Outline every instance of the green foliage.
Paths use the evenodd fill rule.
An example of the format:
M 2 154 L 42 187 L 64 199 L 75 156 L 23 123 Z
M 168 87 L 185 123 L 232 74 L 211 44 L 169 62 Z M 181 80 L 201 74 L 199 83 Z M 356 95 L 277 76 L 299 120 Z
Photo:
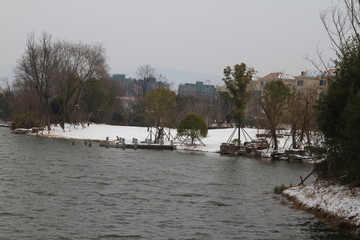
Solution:
M 145 96 L 143 100 L 144 105 L 148 123 L 153 126 L 160 128 L 167 126 L 171 126 L 174 120 L 173 116 L 174 116 L 173 112 L 177 105 L 176 100 L 176 94 L 168 89 L 162 88 L 158 88 L 155 93 L 150 93 Z
M 115 99 L 114 95 L 107 85 L 102 81 L 96 80 L 91 80 L 93 81 L 89 81 L 84 90 L 83 96 L 82 96 L 81 100 L 82 104 L 85 108 L 85 110 L 88 114 L 92 112 L 93 114 L 93 118 L 97 116 L 96 112 L 100 112 L 102 113 L 107 111 L 110 107 L 114 101 Z M 101 119 L 93 119 L 96 121 L 101 121 Z
M 230 94 L 230 98 L 233 105 L 233 112 L 234 120 L 240 125 L 244 119 L 245 111 L 247 103 L 250 99 L 250 95 L 247 91 L 247 86 L 250 82 L 255 72 L 254 68 L 248 68 L 244 62 L 240 64 L 236 64 L 232 69 L 229 65 L 224 70 L 224 76 L 223 80 L 227 89 L 229 90 Z
M 339 55 L 339 59 L 336 63 L 335 74 L 335 78 L 330 82 L 327 93 L 323 96 L 319 104 L 319 117 L 318 119 L 319 127 L 325 138 L 325 146 L 328 148 L 327 163 L 327 168 L 320 168 L 321 172 L 317 173 L 324 178 L 332 178 L 339 179 L 340 176 L 347 175 L 351 181 L 360 178 L 360 130 L 359 126 L 360 118 L 360 45 L 358 41 L 352 41 L 342 49 L 342 55 Z
M 288 101 L 291 97 L 291 91 L 290 87 L 285 84 L 282 80 L 276 80 L 274 81 L 268 82 L 264 88 L 264 93 L 262 99 L 262 103 L 266 108 L 267 110 L 277 116 L 282 116 L 284 112 L 285 111 L 283 111 L 288 102 Z
M 40 127 L 40 121 L 36 113 L 34 112 L 26 112 L 26 113 L 16 116 L 11 125 L 12 130 L 16 129 L 17 128 L 24 128 L 29 129 L 33 127 Z
M 185 136 L 188 137 L 189 135 L 192 141 L 192 144 L 194 144 L 194 139 L 201 137 L 206 137 L 206 136 L 208 132 L 208 127 L 205 121 L 200 116 L 193 114 L 189 114 L 183 119 L 181 121 L 177 129 L 177 132 L 179 136 Z
M 265 113 L 268 120 L 271 136 L 275 145 L 275 149 L 278 149 L 277 142 L 276 129 L 284 113 L 285 107 L 287 106 L 288 102 L 291 97 L 291 89 L 283 81 L 279 80 L 275 80 L 270 82 L 265 85 L 263 95 L 261 98 L 260 104 Z
M 288 186 L 286 186 L 283 184 L 279 186 L 275 186 L 273 190 L 274 193 L 277 194 L 281 194 L 282 192 L 288 188 L 290 187 Z

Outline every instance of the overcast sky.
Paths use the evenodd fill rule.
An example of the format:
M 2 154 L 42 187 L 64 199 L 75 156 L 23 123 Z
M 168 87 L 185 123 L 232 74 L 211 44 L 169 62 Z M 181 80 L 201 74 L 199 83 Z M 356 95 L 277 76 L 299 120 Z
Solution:
M 257 70 L 260 77 L 272 72 L 281 71 L 298 76 L 302 70 L 314 69 L 310 62 L 305 60 L 303 56 L 317 57 L 317 47 L 329 58 L 334 56 L 326 33 L 320 19 L 320 12 L 339 2 L 335 0 L 0 0 L 0 31 L 1 35 L 0 54 L 0 78 L 10 77 L 17 61 L 24 51 L 27 37 L 32 31 L 39 37 L 44 30 L 56 39 L 87 43 L 101 43 L 105 47 L 111 74 L 128 72 L 135 69 L 140 65 L 149 64 L 155 67 L 163 67 L 196 72 L 221 75 L 224 67 L 243 62 Z

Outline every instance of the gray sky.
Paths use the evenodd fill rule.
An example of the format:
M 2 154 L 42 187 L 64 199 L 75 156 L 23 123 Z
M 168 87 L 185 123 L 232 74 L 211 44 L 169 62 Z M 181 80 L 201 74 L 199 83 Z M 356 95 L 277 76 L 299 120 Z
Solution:
M 25 49 L 25 43 L 29 33 L 34 32 L 39 38 L 43 31 L 52 35 L 54 39 L 61 39 L 75 42 L 100 43 L 106 48 L 111 73 L 124 73 L 136 69 L 139 65 L 149 64 L 155 67 L 164 67 L 208 74 L 221 74 L 224 67 L 242 62 L 256 69 L 260 77 L 275 71 L 284 71 L 289 74 L 299 75 L 302 70 L 314 69 L 313 65 L 304 59 L 305 54 L 315 58 L 318 46 L 327 58 L 334 56 L 326 33 L 320 19 L 320 12 L 339 1 L 333 0 L 0 0 L 0 31 L 1 35 L 0 54 L 0 78 L 11 77 L 12 71 Z

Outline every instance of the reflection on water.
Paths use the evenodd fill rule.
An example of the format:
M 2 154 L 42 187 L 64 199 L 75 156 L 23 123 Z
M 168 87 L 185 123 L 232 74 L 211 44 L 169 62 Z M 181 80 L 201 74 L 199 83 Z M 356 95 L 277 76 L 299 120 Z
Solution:
M 324 225 L 311 215 L 299 210 L 292 209 L 280 202 L 287 200 L 272 193 L 273 186 L 281 184 L 298 184 L 300 175 L 304 176 L 312 169 L 309 165 L 242 158 L 226 157 L 216 154 L 194 153 L 171 151 L 120 150 L 85 146 L 80 142 L 74 147 L 69 141 L 15 135 L 2 128 L 0 134 L 0 236 L 4 239 L 351 239 L 355 237 Z

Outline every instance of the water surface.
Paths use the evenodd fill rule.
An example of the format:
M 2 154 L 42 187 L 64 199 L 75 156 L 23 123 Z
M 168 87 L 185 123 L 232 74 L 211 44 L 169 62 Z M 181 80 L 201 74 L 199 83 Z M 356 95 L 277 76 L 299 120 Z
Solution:
M 288 201 L 272 193 L 274 186 L 282 184 L 298 184 L 300 180 L 299 176 L 305 176 L 312 170 L 310 165 L 235 157 L 229 157 L 208 153 L 194 153 L 173 151 L 127 150 L 101 148 L 96 144 L 89 148 L 79 141 L 74 147 L 69 141 L 11 134 L 9 129 L 0 128 L 0 239 L 240 239 L 354 239 L 351 235 L 325 225 L 308 213 L 291 208 Z

